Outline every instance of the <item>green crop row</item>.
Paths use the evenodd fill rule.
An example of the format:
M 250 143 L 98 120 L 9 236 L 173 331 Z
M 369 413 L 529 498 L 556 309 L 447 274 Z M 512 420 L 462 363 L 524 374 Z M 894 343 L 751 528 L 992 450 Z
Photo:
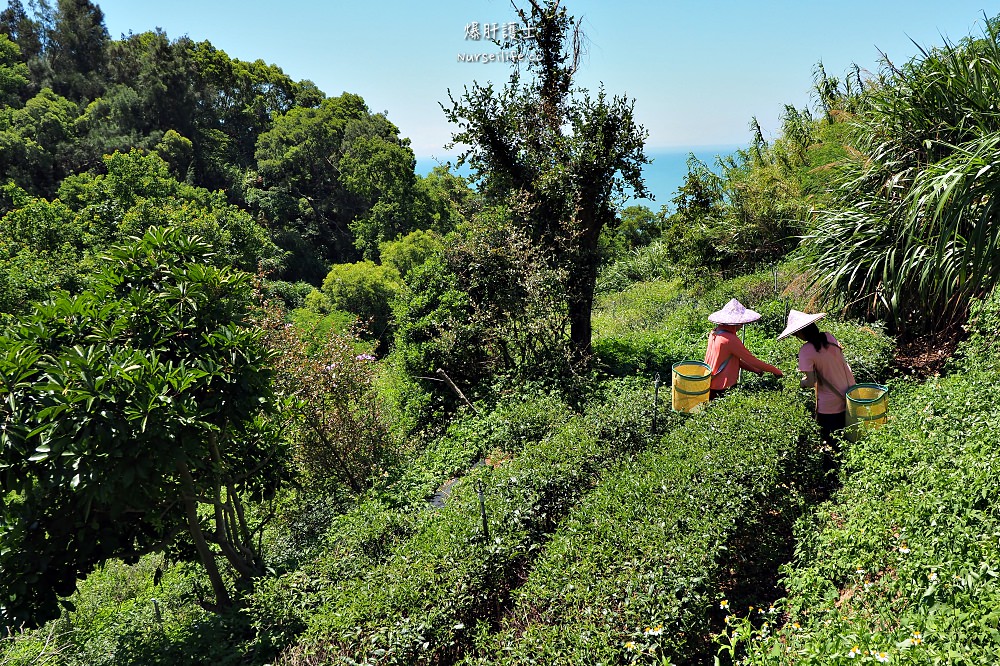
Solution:
M 724 653 L 733 653 L 745 664 L 1000 664 L 1000 506 L 995 502 L 1000 481 L 1000 399 L 995 362 L 981 364 L 971 363 L 964 373 L 894 390 L 891 400 L 892 419 L 888 425 L 848 449 L 842 468 L 843 486 L 831 502 L 797 527 L 799 544 L 794 563 L 784 572 L 788 595 L 780 605 L 788 620 L 779 628 L 743 607 L 719 640 Z
M 274 623 L 260 629 L 271 634 L 284 629 L 293 634 L 306 630 L 278 661 L 289 664 L 330 663 L 339 659 L 372 664 L 448 663 L 462 656 L 476 635 L 502 613 L 511 589 L 518 584 L 561 519 L 598 478 L 602 469 L 626 453 L 642 449 L 650 442 L 651 396 L 648 383 L 618 383 L 600 405 L 583 416 L 552 420 L 551 433 L 539 440 L 516 443 L 521 449 L 468 472 L 455 484 L 444 506 L 394 521 L 385 517 L 394 513 L 374 510 L 368 518 L 369 530 L 359 530 L 356 516 L 335 532 L 331 548 L 315 562 L 257 592 L 252 613 L 270 612 Z M 297 609 L 295 616 L 281 617 L 282 609 Z M 476 491 L 482 489 L 482 506 Z
M 761 581 L 773 575 L 785 549 L 792 522 L 803 504 L 802 485 L 817 469 L 818 456 L 808 441 L 815 426 L 796 395 L 789 391 L 739 392 L 723 399 L 669 431 L 658 447 L 618 463 L 560 526 L 523 586 L 513 592 L 513 603 L 498 632 L 481 635 L 469 664 L 611 664 L 703 658 L 712 651 L 708 641 L 712 619 L 719 621 L 724 612 L 719 606 L 753 597 Z

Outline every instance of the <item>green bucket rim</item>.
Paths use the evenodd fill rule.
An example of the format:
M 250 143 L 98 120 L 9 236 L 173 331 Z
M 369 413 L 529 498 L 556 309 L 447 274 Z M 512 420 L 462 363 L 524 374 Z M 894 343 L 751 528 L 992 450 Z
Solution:
M 889 391 L 888 387 L 884 385 L 873 383 L 860 383 L 854 385 L 847 389 L 845 396 L 848 401 L 858 404 L 871 404 L 884 399 Z M 882 390 L 882 394 L 875 398 L 854 398 L 849 394 L 856 388 L 872 388 Z
M 701 361 L 691 360 L 683 360 L 673 364 L 671 367 L 673 373 L 675 373 L 680 377 L 687 380 L 695 381 L 707 379 L 711 379 L 711 366 Z M 709 375 L 700 375 L 698 376 L 686 375 L 676 369 L 681 365 L 697 365 L 702 367 L 709 371 Z

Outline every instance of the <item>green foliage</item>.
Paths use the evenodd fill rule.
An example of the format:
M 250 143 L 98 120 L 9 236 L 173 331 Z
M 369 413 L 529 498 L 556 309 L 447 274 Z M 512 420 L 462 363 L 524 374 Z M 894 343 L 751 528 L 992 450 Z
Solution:
M 55 291 L 62 290 L 77 292 L 89 283 L 93 266 L 83 261 L 83 250 L 88 239 L 80 223 L 70 209 L 57 200 L 51 203 L 42 199 L 21 200 L 19 206 L 0 219 L 0 312 L 17 313 L 25 311 L 30 303 L 43 300 Z
M 395 316 L 398 330 L 394 352 L 404 372 L 412 378 L 434 376 L 439 368 L 445 370 L 455 383 L 474 398 L 490 388 L 496 378 L 509 377 L 513 383 L 542 378 L 566 385 L 574 383 L 574 367 L 565 332 L 567 322 L 564 303 L 566 278 L 512 221 L 510 211 L 499 208 L 485 210 L 460 230 L 446 237 L 444 250 L 408 273 L 405 287 L 396 304 Z M 452 408 L 459 402 L 443 384 L 434 392 L 429 409 Z M 425 390 L 415 390 L 417 400 Z
M 393 267 L 375 264 L 371 261 L 367 260 L 352 264 L 334 264 L 323 281 L 322 292 L 327 298 L 331 307 L 357 316 L 364 327 L 375 340 L 384 341 L 391 339 L 393 332 L 391 328 L 392 304 L 400 290 L 399 275 Z
M 291 283 L 283 281 L 266 281 L 262 286 L 262 294 L 265 300 L 272 299 L 277 299 L 281 301 L 286 309 L 290 310 L 303 307 L 309 294 L 313 292 L 315 288 L 306 282 Z
M 603 266 L 598 276 L 596 290 L 597 296 L 608 293 L 624 291 L 637 282 L 650 282 L 658 280 L 669 280 L 685 271 L 683 267 L 674 264 L 674 252 L 663 239 L 658 239 L 646 247 L 634 249 L 626 255 L 620 257 L 611 264 Z
M 995 371 L 1000 370 L 997 366 L 997 338 L 996 333 L 1000 328 L 1000 290 L 995 289 L 987 298 L 973 299 L 970 305 L 969 319 L 963 329 L 970 335 L 960 344 L 955 359 L 957 368 L 987 368 Z
M 432 230 L 416 230 L 393 241 L 387 241 L 380 244 L 379 249 L 382 265 L 393 268 L 403 279 L 414 268 L 422 264 L 433 255 L 442 251 L 444 245 L 442 237 Z
M 162 139 L 157 144 L 155 149 L 157 153 L 170 167 L 171 173 L 176 179 L 182 181 L 187 179 L 194 155 L 194 146 L 191 140 L 170 129 L 164 134 Z
M 251 204 L 280 225 L 305 238 L 326 262 L 342 262 L 355 258 L 357 246 L 368 259 L 376 259 L 379 243 L 416 228 L 427 228 L 427 220 L 419 220 L 413 153 L 406 140 L 398 137 L 398 129 L 382 115 L 370 114 L 361 97 L 346 93 L 339 97 L 323 100 L 317 109 L 296 107 L 275 119 L 273 128 L 260 135 L 256 151 L 258 181 L 253 181 L 247 195 Z
M 12 102 L 16 101 L 28 82 L 29 71 L 26 64 L 22 62 L 20 48 L 4 34 L 0 33 L 0 104 L 7 106 L 13 106 Z
M 601 239 L 602 253 L 605 257 L 605 261 L 614 261 L 639 248 L 646 247 L 660 235 L 666 215 L 665 206 L 659 213 L 655 213 L 646 206 L 638 205 L 625 207 L 618 215 L 613 223 L 602 230 Z
M 997 228 L 994 222 L 997 181 L 992 165 L 1000 135 L 991 91 L 1000 83 L 1000 39 L 997 22 L 988 20 L 984 36 L 925 51 L 901 67 L 886 67 L 878 81 L 861 95 L 851 159 L 844 162 L 833 200 L 806 238 L 806 248 L 816 265 L 819 281 L 829 293 L 838 295 L 857 313 L 887 318 L 894 329 L 915 333 L 954 326 L 964 319 L 970 298 L 988 294 L 997 283 Z
M 424 177 L 418 177 L 416 184 L 416 219 L 426 219 L 429 227 L 441 234 L 445 234 L 453 230 L 470 217 L 480 198 L 470 186 L 468 180 L 451 172 L 450 165 L 440 165 L 433 168 L 431 173 Z
M 30 191 L 48 194 L 54 191 L 63 177 L 69 172 L 68 152 L 75 135 L 73 120 L 76 114 L 76 106 L 69 100 L 58 95 L 48 88 L 44 88 L 19 108 L 9 107 L 0 108 L 0 165 L 4 174 L 18 185 Z
M 354 493 L 361 493 L 398 452 L 389 435 L 385 415 L 373 387 L 373 355 L 365 351 L 351 329 L 341 333 L 330 330 L 320 344 L 314 346 L 291 324 L 284 323 L 283 310 L 270 311 L 260 325 L 267 330 L 267 341 L 274 354 L 275 389 L 283 399 L 282 414 L 291 421 L 291 454 L 304 484 L 316 490 L 326 490 L 338 484 L 347 485 Z
M 785 569 L 786 598 L 780 606 L 788 621 L 770 625 L 769 631 L 720 636 L 724 649 L 733 648 L 746 664 L 821 664 L 873 663 L 876 657 L 895 663 L 988 663 L 997 660 L 997 603 L 1000 597 L 995 564 L 998 555 L 996 539 L 990 536 L 1000 529 L 993 499 L 1000 474 L 994 434 L 1000 422 L 995 372 L 974 369 L 945 379 L 933 379 L 921 386 L 898 383 L 891 387 L 889 424 L 846 450 L 842 468 L 843 486 L 834 498 L 797 527 L 798 543 L 795 561 Z
M 74 210 L 93 238 L 92 244 L 100 247 L 122 241 L 132 235 L 140 235 L 156 224 L 179 226 L 203 237 L 214 246 L 219 265 L 230 265 L 250 272 L 275 270 L 281 266 L 281 254 L 262 227 L 253 220 L 247 212 L 227 203 L 221 192 L 214 193 L 179 182 L 170 175 L 169 165 L 156 155 L 134 151 L 127 153 L 115 153 L 104 158 L 106 175 L 83 174 L 65 179 L 59 190 L 59 198 Z
M 472 166 L 481 192 L 489 202 L 508 206 L 528 238 L 566 277 L 567 288 L 560 296 L 567 309 L 573 353 L 581 360 L 591 352 L 591 310 L 599 261 L 599 242 L 602 229 L 615 223 L 615 200 L 623 197 L 627 187 L 640 197 L 646 194 L 640 167 L 648 161 L 642 149 L 647 133 L 634 119 L 634 103 L 624 97 L 608 97 L 602 86 L 595 96 L 573 85 L 580 61 L 581 25 L 555 0 L 543 2 L 532 2 L 530 9 L 516 8 L 526 36 L 510 45 L 527 65 L 524 79 L 521 64 L 516 65 L 507 84 L 502 89 L 474 84 L 457 100 L 449 93 L 450 107 L 444 107 L 449 120 L 462 129 L 453 136 L 453 143 L 468 146 L 459 158 Z
M 561 518 L 615 456 L 644 446 L 649 436 L 648 387 L 623 387 L 608 402 L 583 418 L 557 419 L 551 434 L 539 440 L 509 441 L 521 451 L 471 472 L 455 488 L 442 508 L 417 514 L 418 523 L 400 532 L 379 530 L 378 548 L 339 548 L 339 541 L 353 538 L 354 520 L 350 521 L 327 557 L 318 562 L 311 582 L 289 577 L 285 586 L 294 585 L 305 593 L 297 606 L 310 608 L 307 633 L 285 656 L 292 664 L 297 659 L 377 659 L 384 663 L 412 663 L 416 661 L 454 661 L 467 648 L 478 629 L 495 618 L 520 568 L 531 559 Z M 483 486 L 489 536 L 485 535 L 474 486 L 477 479 Z M 535 417 L 533 425 L 521 431 L 527 436 L 549 429 L 549 424 Z
M 249 275 L 209 265 L 210 247 L 175 230 L 150 230 L 144 237 L 111 253 L 96 288 L 73 298 L 59 297 L 16 323 L 0 337 L 0 391 L 3 395 L 0 486 L 17 494 L 4 502 L 0 523 L 0 616 L 5 627 L 37 624 L 58 614 L 57 597 L 71 594 L 77 579 L 111 556 L 133 559 L 143 553 L 166 548 L 190 556 L 192 541 L 211 578 L 219 605 L 230 600 L 207 542 L 212 541 L 240 577 L 248 579 L 262 570 L 242 505 L 243 492 L 263 493 L 280 481 L 282 463 L 272 437 L 258 418 L 268 402 L 270 373 L 259 333 L 244 327 Z M 200 522 L 196 507 L 203 501 L 215 508 L 214 521 Z
M 719 232 L 717 228 L 723 215 L 723 180 L 692 154 L 688 157 L 685 181 L 672 201 L 676 208 L 676 213 L 665 220 L 662 229 L 662 249 L 673 263 L 687 268 L 707 266 L 716 268 L 723 258 L 717 244 Z
M 352 141 L 340 160 L 340 174 L 344 187 L 352 194 L 361 198 L 368 203 L 368 210 L 350 223 L 355 245 L 366 259 L 378 259 L 379 243 L 393 239 L 415 226 L 425 226 L 411 220 L 415 187 L 415 160 L 412 150 L 393 136 L 399 130 L 378 116 L 388 126 L 385 131 L 391 138 L 379 137 L 379 130 L 366 130 L 372 134 L 359 136 Z

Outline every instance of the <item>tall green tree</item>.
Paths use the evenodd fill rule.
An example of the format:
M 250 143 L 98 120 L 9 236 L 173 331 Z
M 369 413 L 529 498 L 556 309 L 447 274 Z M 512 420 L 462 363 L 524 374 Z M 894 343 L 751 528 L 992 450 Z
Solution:
M 0 105 L 18 105 L 20 95 L 25 89 L 28 83 L 29 72 L 26 64 L 22 62 L 20 48 L 6 35 L 0 33 Z
M 216 598 L 206 606 L 229 607 L 234 598 L 225 581 L 223 562 L 238 582 L 249 585 L 265 568 L 256 544 L 255 528 L 243 505 L 248 497 L 269 493 L 283 476 L 284 453 L 261 419 L 270 402 L 269 354 L 259 331 L 247 326 L 250 274 L 210 266 L 210 246 L 177 230 L 154 229 L 107 256 L 106 269 L 94 291 L 51 301 L 0 334 L 0 526 L 0 626 L 38 625 L 59 613 L 59 599 L 72 593 L 78 580 L 108 558 L 134 559 L 144 553 L 164 550 L 202 563 Z
M 634 119 L 634 103 L 624 97 L 608 97 L 602 87 L 595 95 L 575 87 L 574 78 L 580 64 L 582 36 L 580 26 L 556 0 L 530 0 L 530 8 L 516 8 L 524 35 L 508 45 L 522 56 L 503 89 L 476 83 L 456 100 L 452 94 L 445 114 L 462 129 L 453 136 L 454 143 L 469 146 L 459 158 L 473 166 L 479 186 L 487 200 L 509 203 L 519 214 L 532 239 L 566 270 L 567 280 L 566 300 L 572 344 L 580 358 L 590 354 L 591 315 L 599 258 L 599 240 L 602 228 L 614 221 L 616 201 L 629 187 L 639 198 L 647 195 L 640 168 L 648 162 L 643 149 L 647 133 Z
M 59 183 L 68 173 L 69 159 L 76 136 L 74 121 L 77 111 L 77 105 L 48 88 L 44 88 L 19 108 L 13 107 L 0 108 L 0 173 L 25 189 L 37 194 L 48 195 L 55 191 Z
M 340 97 L 326 99 L 316 108 L 295 107 L 275 120 L 273 128 L 261 135 L 257 145 L 257 170 L 248 191 L 250 203 L 291 236 L 306 240 L 326 264 L 319 275 L 304 273 L 292 277 L 322 279 L 329 263 L 352 261 L 360 256 L 377 258 L 379 244 L 415 229 L 429 227 L 435 219 L 429 191 L 419 186 L 414 173 L 415 159 L 408 140 L 399 136 L 399 129 L 381 114 L 371 114 L 361 97 L 344 92 Z
M 99 6 L 87 0 L 58 0 L 54 9 L 52 23 L 48 30 L 45 53 L 50 79 L 45 82 L 57 92 L 75 101 L 91 100 L 103 91 L 108 47 L 110 38 L 104 23 L 104 15 Z

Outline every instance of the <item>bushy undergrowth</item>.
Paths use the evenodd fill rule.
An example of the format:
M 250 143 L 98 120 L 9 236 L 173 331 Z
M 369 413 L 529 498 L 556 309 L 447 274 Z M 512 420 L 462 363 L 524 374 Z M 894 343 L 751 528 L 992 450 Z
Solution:
M 151 666 L 190 663 L 212 663 L 221 666 L 255 662 L 253 652 L 233 649 L 248 637 L 249 625 L 247 618 L 236 612 L 220 615 L 202 609 L 195 601 L 198 587 L 206 584 L 203 574 L 189 564 L 170 563 L 161 555 L 150 555 L 131 566 L 116 560 L 109 561 L 80 584 L 78 590 L 71 598 L 74 608 L 38 630 L 10 636 L 0 642 L 0 664 L 7 666 L 112 666 L 142 664 Z
M 596 383 L 583 401 L 591 407 L 581 416 L 558 395 L 541 390 L 509 394 L 477 414 L 463 407 L 416 456 L 381 471 L 361 499 L 302 494 L 292 522 L 275 525 L 264 546 L 279 572 L 259 579 L 242 612 L 229 618 L 209 615 L 194 604 L 195 578 L 171 567 L 159 585 L 177 587 L 177 604 L 148 581 L 140 591 L 121 591 L 123 602 L 105 615 L 73 616 L 107 655 L 92 663 L 181 663 L 203 653 L 221 664 L 319 664 L 347 660 L 376 664 L 530 661 L 610 660 L 650 659 L 653 643 L 676 656 L 695 650 L 704 656 L 710 623 L 721 624 L 719 590 L 734 604 L 755 599 L 740 578 L 762 580 L 787 542 L 788 521 L 799 508 L 798 477 L 811 464 L 790 444 L 811 427 L 807 394 L 766 381 L 745 372 L 741 391 L 690 420 L 668 414 L 669 396 L 661 391 L 660 433 L 680 424 L 657 448 L 650 448 L 651 374 L 660 367 L 668 378 L 670 361 L 703 356 L 708 314 L 734 295 L 765 314 L 761 322 L 745 329 L 747 344 L 758 356 L 792 371 L 799 341 L 773 339 L 784 325 L 786 302 L 774 298 L 771 272 L 720 283 L 659 282 L 635 285 L 622 294 L 607 295 L 595 315 L 596 347 L 613 343 L 651 359 L 627 368 L 646 377 Z M 877 331 L 829 321 L 860 378 L 884 379 L 892 343 Z M 79 647 L 49 626 L 4 645 L 6 655 L 52 652 L 52 664 L 88 663 L 64 656 Z M 476 486 L 483 488 L 489 538 L 484 533 Z M 790 419 L 786 428 L 762 428 L 765 419 Z M 734 449 L 716 446 L 735 427 Z M 96 587 L 82 586 L 80 595 L 102 599 Z M 152 595 L 159 599 L 163 623 L 153 617 Z M 559 588 L 560 575 L 578 576 Z M 652 583 L 670 578 L 667 588 Z
M 813 427 L 798 398 L 789 392 L 736 393 L 677 426 L 654 448 L 620 462 L 605 474 L 599 486 L 566 518 L 524 584 L 513 593 L 514 603 L 497 634 L 480 636 L 476 656 L 468 664 L 570 664 L 661 663 L 660 659 L 704 663 L 709 627 L 722 599 L 748 593 L 737 578 L 775 569 L 782 556 L 783 540 L 802 504 L 801 485 L 817 469 L 817 458 L 806 441 Z

